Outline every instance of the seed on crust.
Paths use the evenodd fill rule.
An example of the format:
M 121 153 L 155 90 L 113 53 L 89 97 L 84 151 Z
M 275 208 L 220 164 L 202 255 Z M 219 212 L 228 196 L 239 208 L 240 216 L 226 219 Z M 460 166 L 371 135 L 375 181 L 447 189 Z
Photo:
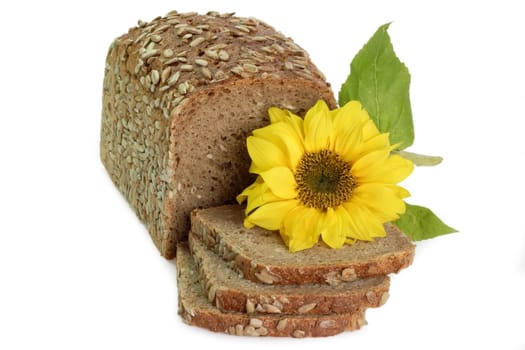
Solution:
M 262 306 L 265 312 L 269 313 L 273 313 L 276 314 L 281 313 L 281 310 L 277 307 L 271 304 L 263 304 Z
M 239 336 L 242 336 L 243 334 L 244 329 L 243 325 L 239 324 L 235 326 L 235 334 Z
M 254 327 L 250 325 L 249 325 L 245 327 L 244 331 L 244 335 L 250 336 L 254 336 L 257 337 L 261 335 L 256 331 Z
M 341 279 L 344 281 L 348 282 L 357 279 L 357 275 L 354 268 L 347 268 L 343 270 L 341 274 Z
M 202 67 L 208 66 L 208 61 L 207 61 L 204 59 L 195 59 L 194 63 L 200 66 L 204 66 Z
M 389 294 L 388 292 L 384 292 L 381 297 L 380 299 L 379 306 L 381 306 L 385 304 L 389 298 Z
M 152 84 L 156 85 L 159 81 L 160 79 L 160 75 L 158 70 L 152 70 L 151 75 L 151 80 Z
M 262 336 L 266 336 L 268 333 L 268 332 L 267 328 L 263 327 L 258 327 L 260 328 L 256 328 L 256 332 L 260 335 Z
M 229 59 L 229 55 L 227 51 L 221 49 L 220 51 L 219 49 L 218 56 L 221 61 L 228 61 Z
M 334 320 L 324 320 L 319 323 L 319 328 L 325 329 L 329 328 L 333 328 L 337 326 L 337 322 Z
M 205 38 L 203 37 L 198 37 L 196 38 L 192 41 L 190 42 L 189 46 L 191 47 L 195 47 L 201 44 L 205 41 Z
M 279 321 L 276 327 L 276 328 L 278 331 L 282 331 L 286 328 L 288 321 L 289 320 L 285 318 L 280 320 Z
M 377 296 L 375 292 L 370 290 L 371 291 L 366 292 L 366 298 L 368 302 L 372 304 L 376 304 L 377 302 Z
M 209 68 L 205 67 L 202 67 L 201 70 L 202 75 L 206 78 L 210 80 L 212 79 L 212 74 Z
M 174 52 L 172 49 L 168 48 L 166 49 L 164 49 L 162 53 L 164 57 L 168 58 L 173 56 Z
M 263 325 L 263 321 L 261 319 L 255 318 L 251 318 L 249 324 L 254 327 L 257 328 L 262 327 Z
M 175 84 L 178 80 L 180 76 L 180 72 L 179 71 L 175 71 L 177 72 L 173 73 L 167 81 L 167 85 L 171 85 Z
M 305 305 L 304 305 L 298 308 L 298 313 L 303 314 L 307 313 L 313 310 L 317 305 L 317 303 L 310 303 Z
M 298 338 L 304 338 L 306 336 L 306 332 L 302 330 L 295 330 L 292 335 L 293 337 Z
M 262 269 L 262 270 L 256 273 L 255 274 L 255 275 L 259 280 L 260 281 L 267 284 L 272 284 L 279 281 L 279 279 L 278 277 L 271 274 L 265 269 Z

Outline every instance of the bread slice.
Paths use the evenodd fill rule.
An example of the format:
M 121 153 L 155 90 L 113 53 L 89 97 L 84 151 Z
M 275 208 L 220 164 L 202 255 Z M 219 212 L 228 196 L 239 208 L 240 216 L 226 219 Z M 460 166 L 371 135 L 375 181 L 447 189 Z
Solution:
M 270 285 L 258 283 L 242 278 L 242 275 L 232 270 L 224 260 L 208 249 L 204 245 L 194 234 L 190 232 L 189 239 L 189 247 L 198 268 L 202 284 L 209 301 L 223 312 L 262 313 L 304 314 L 324 314 L 352 312 L 361 308 L 379 307 L 387 300 L 390 281 L 388 276 L 377 276 L 369 278 L 343 282 L 336 286 L 323 284 L 285 285 Z
M 251 315 L 236 312 L 228 313 L 221 311 L 212 305 L 204 295 L 204 291 L 199 280 L 199 274 L 196 266 L 190 254 L 186 243 L 181 242 L 178 248 L 176 262 L 177 270 L 179 313 L 186 323 L 216 332 L 222 332 L 234 335 L 263 336 L 318 337 L 334 335 L 347 330 L 356 330 L 366 323 L 363 308 L 349 313 L 325 315 L 283 315 L 279 314 L 263 315 Z
M 270 123 L 266 112 L 270 106 L 285 108 L 302 115 L 319 99 L 323 99 L 333 108 L 336 104 L 330 86 L 302 48 L 270 26 L 254 18 L 245 18 L 211 12 L 205 15 L 190 13 L 180 14 L 174 11 L 163 17 L 158 17 L 149 22 L 141 22 L 127 33 L 114 40 L 108 51 L 104 77 L 100 151 L 101 159 L 111 178 L 132 206 L 140 219 L 146 223 L 151 237 L 163 256 L 174 258 L 177 240 L 184 240 L 189 230 L 189 215 L 192 208 L 219 205 L 234 200 L 236 195 L 254 180 L 248 172 L 250 161 L 245 145 L 247 136 L 252 130 Z
M 387 235 L 383 238 L 378 238 L 371 242 L 360 241 L 352 245 L 346 245 L 340 249 L 334 250 L 320 243 L 310 249 L 293 253 L 288 252 L 278 233 L 258 228 L 247 229 L 243 226 L 244 208 L 235 204 L 211 208 L 194 210 L 191 217 L 192 231 L 203 242 L 225 260 L 230 261 L 235 269 L 243 274 L 244 278 L 268 284 L 289 284 L 322 283 L 335 284 L 353 279 L 384 275 L 396 272 L 412 263 L 415 251 L 415 247 L 409 238 L 392 224 L 385 224 Z

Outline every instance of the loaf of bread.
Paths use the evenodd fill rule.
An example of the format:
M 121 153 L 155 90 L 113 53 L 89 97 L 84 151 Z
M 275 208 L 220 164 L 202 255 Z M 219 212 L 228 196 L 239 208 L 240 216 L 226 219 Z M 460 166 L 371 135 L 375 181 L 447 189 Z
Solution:
M 189 324 L 217 332 L 221 332 L 233 335 L 256 336 L 285 336 L 301 338 L 306 337 L 317 337 L 334 335 L 347 330 L 356 330 L 366 323 L 364 316 L 364 309 L 359 309 L 352 312 L 326 315 L 288 315 L 279 313 L 252 315 L 246 313 L 232 312 L 222 312 L 211 304 L 206 297 L 199 279 L 199 274 L 185 242 L 181 242 L 176 256 L 179 312 L 185 322 Z
M 257 19 L 236 17 L 231 14 L 209 13 L 205 15 L 171 13 L 147 23 L 141 22 L 111 44 L 106 61 L 104 82 L 100 148 L 101 159 L 112 180 L 147 226 L 153 240 L 163 256 L 170 259 L 175 256 L 177 241 L 186 239 L 189 227 L 189 214 L 192 209 L 217 205 L 232 201 L 253 179 L 248 173 L 250 161 L 245 146 L 245 138 L 252 130 L 268 123 L 267 110 L 273 105 L 301 115 L 319 99 L 324 99 L 331 107 L 335 107 L 334 97 L 322 74 L 312 63 L 305 51 L 288 38 Z
M 191 232 L 189 238 L 189 248 L 198 269 L 202 286 L 209 302 L 220 310 L 226 312 L 236 312 L 252 314 L 318 314 L 349 313 L 363 308 L 378 307 L 384 304 L 388 298 L 388 292 L 390 281 L 388 276 L 379 276 L 363 279 L 353 279 L 349 281 L 343 281 L 337 285 L 319 284 L 310 284 L 277 286 L 254 282 L 246 279 L 240 274 L 231 269 L 228 264 L 216 254 L 204 246 Z
M 395 273 L 411 264 L 415 253 L 415 247 L 411 240 L 391 223 L 385 224 L 386 236 L 369 242 L 359 241 L 352 245 L 346 245 L 336 250 L 327 247 L 322 242 L 309 249 L 293 253 L 289 252 L 283 243 L 279 234 L 257 227 L 247 229 L 243 226 L 244 208 L 238 205 L 226 205 L 192 211 L 191 217 L 192 233 L 225 260 L 231 262 L 233 268 L 243 274 L 244 278 L 260 283 L 273 284 L 290 284 L 323 283 L 335 285 L 343 281 Z

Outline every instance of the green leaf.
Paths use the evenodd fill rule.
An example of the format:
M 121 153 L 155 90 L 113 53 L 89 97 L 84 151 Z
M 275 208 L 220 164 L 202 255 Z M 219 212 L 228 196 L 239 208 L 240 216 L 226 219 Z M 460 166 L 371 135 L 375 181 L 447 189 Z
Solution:
M 398 227 L 402 231 L 412 238 L 415 241 L 423 240 L 433 238 L 442 235 L 457 232 L 454 228 L 450 227 L 444 223 L 429 209 L 421 206 L 406 204 L 406 211 L 398 220 L 394 222 Z
M 409 93 L 410 75 L 406 66 L 399 60 L 394 51 L 387 30 L 391 23 L 387 23 L 379 28 L 369 41 L 352 60 L 350 75 L 339 91 L 339 105 L 342 106 L 351 100 L 359 100 L 381 132 L 390 132 L 390 140 L 393 145 L 400 144 L 398 148 L 403 149 L 412 145 L 414 138 L 414 131 Z
M 412 161 L 416 166 L 435 166 L 439 164 L 443 161 L 443 158 L 439 156 L 433 156 L 423 155 L 406 151 L 394 151 L 391 153 L 397 154 L 408 160 Z

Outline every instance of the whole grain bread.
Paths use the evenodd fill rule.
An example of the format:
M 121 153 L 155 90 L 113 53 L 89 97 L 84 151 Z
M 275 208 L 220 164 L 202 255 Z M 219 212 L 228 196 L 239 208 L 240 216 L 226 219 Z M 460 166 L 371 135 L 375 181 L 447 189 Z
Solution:
M 204 295 L 204 291 L 199 280 L 199 272 L 189 252 L 186 242 L 181 242 L 178 247 L 176 260 L 177 270 L 179 313 L 187 324 L 204 328 L 216 332 L 223 332 L 231 335 L 297 337 L 318 337 L 334 335 L 347 330 L 356 330 L 366 323 L 363 309 L 359 309 L 349 313 L 345 313 L 326 315 L 298 315 L 270 314 L 252 315 L 236 312 L 223 312 L 212 305 Z
M 330 249 L 321 242 L 310 249 L 293 253 L 289 252 L 278 233 L 255 227 L 247 230 L 243 225 L 244 208 L 238 205 L 223 206 L 194 210 L 191 217 L 192 231 L 198 238 L 225 260 L 231 262 L 233 268 L 243 274 L 244 278 L 268 284 L 287 284 L 326 283 L 334 285 L 353 278 L 364 278 L 398 272 L 412 263 L 415 251 L 415 247 L 411 240 L 392 224 L 385 224 L 386 237 L 377 238 L 370 242 L 359 241 L 352 245 L 346 245 L 339 249 Z
M 363 279 L 355 279 L 332 286 L 325 284 L 282 285 L 269 285 L 254 282 L 243 278 L 242 274 L 237 273 L 228 266 L 229 264 L 212 251 L 206 248 L 202 242 L 195 238 L 194 234 L 190 233 L 189 238 L 190 251 L 198 268 L 201 282 L 209 301 L 220 310 L 226 312 L 237 312 L 253 314 L 281 313 L 286 314 L 317 314 L 348 313 L 362 308 L 379 307 L 387 300 L 390 281 L 389 276 L 379 276 Z
M 189 228 L 189 213 L 193 208 L 217 205 L 232 201 L 253 179 L 248 173 L 250 161 L 245 146 L 245 138 L 252 130 L 268 123 L 267 110 L 271 105 L 287 109 L 301 115 L 319 99 L 324 99 L 331 107 L 335 107 L 334 97 L 321 72 L 313 65 L 306 51 L 270 26 L 254 18 L 242 18 L 213 12 L 203 15 L 192 13 L 180 14 L 174 11 L 163 17 L 158 17 L 149 22 L 142 22 L 112 42 L 107 55 L 104 81 L 100 149 L 100 156 L 112 180 L 129 202 L 141 220 L 145 222 L 152 238 L 162 255 L 168 258 L 174 258 L 177 241 L 185 239 Z

